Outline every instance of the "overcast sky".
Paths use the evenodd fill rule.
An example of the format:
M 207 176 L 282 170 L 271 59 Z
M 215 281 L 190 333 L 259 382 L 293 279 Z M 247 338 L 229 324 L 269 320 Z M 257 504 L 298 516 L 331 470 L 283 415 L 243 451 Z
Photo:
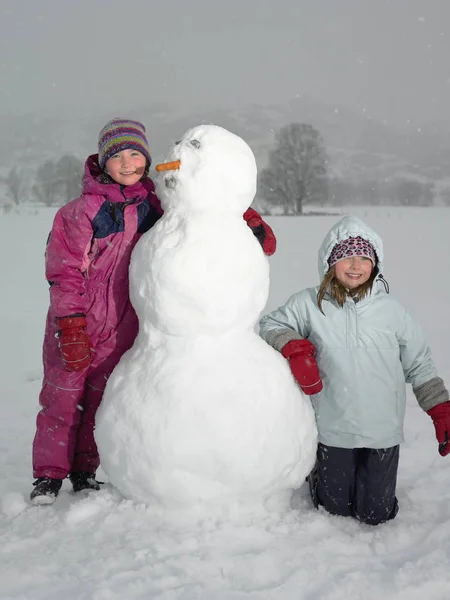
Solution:
M 110 110 L 117 106 L 126 107 L 146 106 L 161 101 L 180 106 L 187 112 L 198 107 L 238 106 L 253 102 L 263 103 L 286 102 L 297 95 L 309 94 L 321 101 L 343 105 L 394 124 L 449 119 L 450 103 L 450 0 L 159 0 L 0 0 L 0 112 L 4 114 L 57 109 Z

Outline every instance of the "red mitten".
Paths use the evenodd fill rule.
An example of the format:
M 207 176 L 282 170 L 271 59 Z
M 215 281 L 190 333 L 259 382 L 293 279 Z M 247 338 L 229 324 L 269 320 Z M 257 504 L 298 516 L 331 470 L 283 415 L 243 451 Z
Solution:
M 297 340 L 292 340 L 283 347 L 281 352 L 283 356 L 289 360 L 289 364 L 293 375 L 299 384 L 303 392 L 308 395 L 318 394 L 323 388 L 323 386 L 315 359 L 315 349 L 312 343 L 306 339 L 301 339 Z
M 276 247 L 276 239 L 273 231 L 269 225 L 264 221 L 257 211 L 251 208 L 250 208 L 244 213 L 243 217 L 247 224 L 251 229 L 253 233 L 260 243 L 264 252 L 268 256 L 274 254 Z
M 437 405 L 426 412 L 432 418 L 436 433 L 436 437 L 439 445 L 439 453 L 443 456 L 450 454 L 450 400 Z
M 86 330 L 87 324 L 85 315 L 73 315 L 64 317 L 57 318 L 59 346 L 64 364 L 67 370 L 76 372 L 83 371 L 88 368 L 92 361 L 93 353 L 92 343 Z

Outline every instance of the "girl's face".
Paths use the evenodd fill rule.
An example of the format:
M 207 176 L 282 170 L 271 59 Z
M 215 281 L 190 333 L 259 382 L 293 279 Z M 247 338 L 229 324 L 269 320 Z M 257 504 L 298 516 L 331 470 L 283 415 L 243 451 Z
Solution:
M 349 258 L 340 260 L 334 265 L 336 277 L 342 285 L 348 289 L 353 289 L 365 283 L 369 280 L 373 267 L 373 263 L 369 258 L 357 256 L 354 256 Z
M 128 186 L 137 183 L 141 178 L 144 173 L 146 165 L 146 158 L 140 151 L 133 149 L 127 149 L 121 151 L 109 158 L 105 165 L 105 171 L 113 180 L 121 185 Z

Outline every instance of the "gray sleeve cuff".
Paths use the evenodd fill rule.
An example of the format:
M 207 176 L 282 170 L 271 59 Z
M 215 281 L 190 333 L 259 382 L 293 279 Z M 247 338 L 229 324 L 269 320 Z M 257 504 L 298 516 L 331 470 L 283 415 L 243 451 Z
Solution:
M 274 329 L 267 332 L 262 335 L 263 339 L 276 350 L 280 352 L 285 345 L 290 341 L 295 340 L 302 339 L 302 337 L 292 330 L 287 328 L 282 328 L 278 329 Z
M 432 409 L 435 406 L 444 402 L 449 401 L 449 393 L 444 384 L 443 380 L 439 377 L 435 377 L 424 383 L 413 390 L 420 407 L 425 411 Z

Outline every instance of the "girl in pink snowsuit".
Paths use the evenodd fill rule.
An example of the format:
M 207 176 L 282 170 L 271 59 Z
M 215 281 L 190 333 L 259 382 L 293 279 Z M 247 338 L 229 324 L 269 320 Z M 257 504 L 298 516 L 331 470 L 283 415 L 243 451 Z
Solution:
M 138 331 L 138 320 L 129 298 L 128 270 L 131 253 L 140 236 L 154 225 L 163 212 L 152 181 L 147 177 L 151 158 L 144 126 L 136 121 L 113 119 L 99 132 L 99 154 L 90 156 L 86 162 L 81 196 L 59 209 L 55 217 L 46 250 L 46 277 L 50 285 L 50 301 L 43 348 L 44 378 L 39 400 L 41 408 L 37 418 L 37 429 L 33 446 L 33 474 L 36 479 L 30 497 L 34 504 L 53 504 L 65 478 L 69 475 L 74 491 L 100 488 L 94 475 L 100 463 L 94 437 L 94 419 L 109 376 L 124 353 L 132 346 Z M 243 216 L 268 255 L 275 251 L 276 241 L 272 231 L 255 210 L 249 209 Z
M 43 348 L 44 380 L 39 400 L 42 408 L 37 417 L 37 429 L 33 446 L 33 474 L 37 479 L 31 498 L 36 503 L 53 503 L 63 481 L 69 473 L 75 491 L 99 487 L 94 478 L 99 459 L 93 434 L 95 413 L 100 403 L 107 380 L 123 353 L 132 346 L 138 330 L 138 320 L 129 298 L 128 270 L 131 252 L 140 236 L 155 224 L 163 213 L 152 182 L 147 176 L 151 158 L 144 126 L 136 121 L 114 119 L 101 130 L 99 137 L 99 153 L 88 158 L 86 162 L 81 196 L 59 209 L 55 217 L 46 250 L 46 277 L 50 285 L 50 301 Z

